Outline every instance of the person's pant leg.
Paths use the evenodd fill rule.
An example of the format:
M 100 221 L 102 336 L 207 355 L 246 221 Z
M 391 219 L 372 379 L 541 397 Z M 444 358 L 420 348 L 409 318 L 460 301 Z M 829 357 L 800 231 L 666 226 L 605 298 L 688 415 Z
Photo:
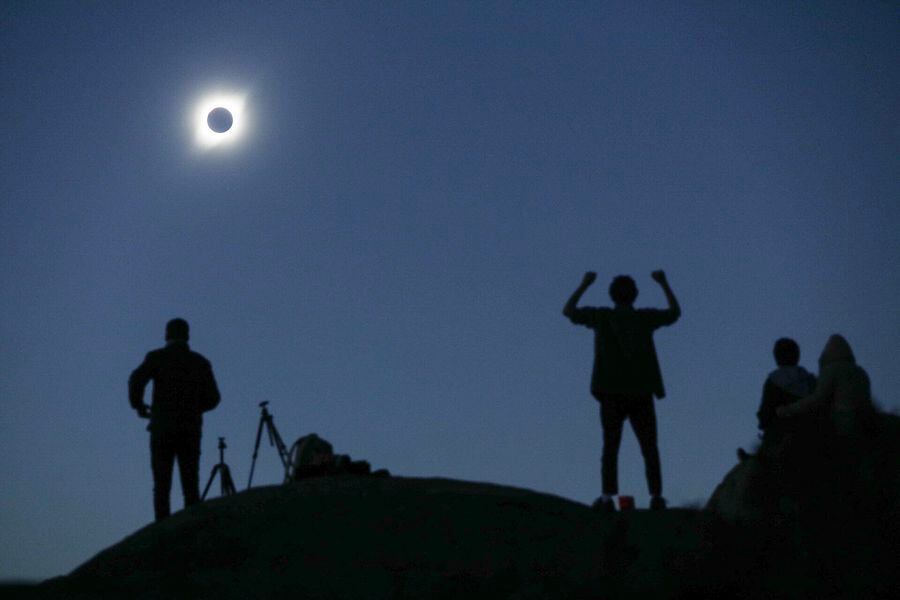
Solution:
M 200 499 L 199 482 L 199 470 L 200 452 L 201 432 L 195 431 L 182 433 L 179 437 L 178 460 L 180 477 L 185 507 L 198 503 Z
M 602 469 L 602 494 L 613 495 L 618 494 L 617 469 L 617 462 L 624 422 L 626 414 L 623 409 L 621 397 L 614 395 L 601 395 L 598 399 L 600 403 L 601 423 L 603 431 Z
M 176 452 L 172 437 L 165 434 L 151 432 L 150 442 L 151 450 L 151 465 L 153 477 L 153 496 L 155 519 L 159 521 L 170 515 L 170 498 L 172 473 Z
M 653 398 L 650 394 L 632 397 L 629 408 L 629 420 L 636 436 L 644 459 L 646 476 L 649 493 L 653 496 L 661 495 L 662 489 L 661 467 L 658 446 L 657 425 Z

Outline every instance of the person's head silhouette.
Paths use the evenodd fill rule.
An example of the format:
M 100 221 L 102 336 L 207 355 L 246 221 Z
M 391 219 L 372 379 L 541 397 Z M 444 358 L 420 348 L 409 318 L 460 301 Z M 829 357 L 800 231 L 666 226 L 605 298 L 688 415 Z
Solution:
M 186 320 L 179 318 L 174 318 L 167 323 L 166 327 L 165 338 L 167 342 L 172 342 L 176 341 L 187 342 L 189 338 L 189 326 Z
M 638 295 L 638 290 L 634 281 L 630 276 L 624 275 L 619 275 L 614 278 L 609 287 L 609 294 L 616 306 L 632 306 Z
M 798 344 L 793 339 L 784 337 L 777 340 L 774 345 L 773 352 L 776 362 L 779 367 L 792 366 L 798 365 L 800 356 L 800 349 Z

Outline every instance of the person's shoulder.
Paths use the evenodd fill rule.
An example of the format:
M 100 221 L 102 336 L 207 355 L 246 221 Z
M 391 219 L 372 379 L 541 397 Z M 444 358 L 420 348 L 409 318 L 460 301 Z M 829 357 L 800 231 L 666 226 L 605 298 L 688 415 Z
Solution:
M 777 382 L 777 375 L 778 371 L 776 370 L 770 373 L 765 379 L 763 386 L 763 393 L 764 397 L 769 397 L 778 392 L 776 391 L 782 388 Z
M 166 347 L 161 347 L 149 351 L 146 355 L 146 360 L 156 360 L 165 355 L 166 351 Z
M 211 365 L 210 361 L 203 355 L 191 349 L 190 354 L 195 361 L 199 363 L 207 366 Z
M 597 307 L 588 306 L 577 308 L 567 315 L 573 323 L 590 327 L 595 327 L 603 317 L 603 311 L 608 309 L 599 308 Z
M 816 375 L 804 368 L 805 367 L 800 366 L 799 369 L 803 378 L 814 382 L 817 378 Z
M 586 315 L 595 320 L 607 318 L 614 313 L 613 308 L 607 307 L 586 307 Z
M 864 377 L 868 378 L 868 375 L 864 368 L 854 362 L 848 361 L 843 361 L 832 363 L 823 368 L 823 373 L 827 370 L 836 375 L 847 376 Z
M 773 381 L 777 379 L 781 376 L 783 376 L 784 371 L 784 367 L 779 367 L 768 373 L 766 380 L 769 381 Z

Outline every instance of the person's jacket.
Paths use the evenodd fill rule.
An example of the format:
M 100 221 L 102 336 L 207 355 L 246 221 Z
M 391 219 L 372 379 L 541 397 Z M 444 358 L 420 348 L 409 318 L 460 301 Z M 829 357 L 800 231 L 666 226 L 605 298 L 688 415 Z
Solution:
M 816 384 L 816 378 L 801 366 L 795 365 L 791 366 L 782 366 L 770 373 L 764 384 L 761 403 L 757 413 L 759 429 L 765 431 L 776 421 L 776 410 L 780 407 L 793 403 L 813 392 Z
M 598 399 L 605 394 L 651 394 L 661 399 L 666 395 L 653 338 L 654 331 L 660 327 L 670 325 L 677 321 L 680 313 L 672 309 L 637 309 L 629 306 L 612 308 L 600 307 L 579 307 L 568 316 L 571 322 L 594 330 L 594 362 L 591 381 L 591 393 Z
M 819 359 L 820 374 L 816 388 L 811 394 L 781 409 L 780 414 L 784 416 L 798 415 L 819 410 L 826 411 L 831 417 L 838 432 L 847 434 L 857 430 L 870 415 L 874 409 L 871 401 L 869 377 L 865 371 L 857 365 L 850 344 L 841 335 L 831 335 Z
M 186 342 L 175 341 L 162 348 L 149 352 L 141 365 L 132 372 L 128 383 L 130 405 L 136 410 L 143 406 L 144 389 L 150 380 L 154 382 L 150 415 L 150 430 L 199 430 L 202 426 L 202 413 L 211 410 L 217 406 L 220 400 L 220 394 L 209 361 L 198 353 L 191 351 Z

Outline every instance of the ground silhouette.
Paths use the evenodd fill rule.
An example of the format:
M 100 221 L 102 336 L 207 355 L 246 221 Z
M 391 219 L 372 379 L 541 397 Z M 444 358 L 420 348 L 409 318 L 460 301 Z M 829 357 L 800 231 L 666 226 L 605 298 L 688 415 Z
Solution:
M 716 488 L 706 507 L 732 525 L 741 537 L 719 537 L 715 562 L 732 565 L 758 588 L 809 597 L 898 597 L 900 586 L 897 558 L 900 554 L 900 417 L 876 412 L 865 431 L 855 436 L 839 436 L 826 424 L 812 422 L 787 437 L 766 439 L 755 454 L 736 465 Z
M 674 572 L 657 570 L 655 565 L 679 557 L 681 548 L 695 545 L 694 523 L 702 514 L 687 510 L 601 515 L 584 505 L 553 496 L 505 486 L 440 479 L 387 478 L 341 476 L 316 478 L 284 485 L 258 488 L 198 505 L 139 531 L 87 561 L 68 576 L 45 583 L 42 592 L 70 597 L 188 598 L 438 598 L 493 597 L 498 598 L 597 597 L 598 591 L 623 595 L 671 588 L 677 584 Z
M 439 598 L 841 598 L 845 597 L 894 598 L 900 586 L 895 560 L 900 551 L 900 417 L 880 414 L 866 437 L 853 439 L 799 436 L 777 447 L 762 446 L 754 456 L 737 464 L 725 477 L 705 508 L 607 513 L 559 497 L 511 487 L 441 479 L 338 475 L 255 489 L 201 503 L 144 528 L 98 554 L 69 574 L 31 588 L 19 587 L 0 590 L 34 598 Z

